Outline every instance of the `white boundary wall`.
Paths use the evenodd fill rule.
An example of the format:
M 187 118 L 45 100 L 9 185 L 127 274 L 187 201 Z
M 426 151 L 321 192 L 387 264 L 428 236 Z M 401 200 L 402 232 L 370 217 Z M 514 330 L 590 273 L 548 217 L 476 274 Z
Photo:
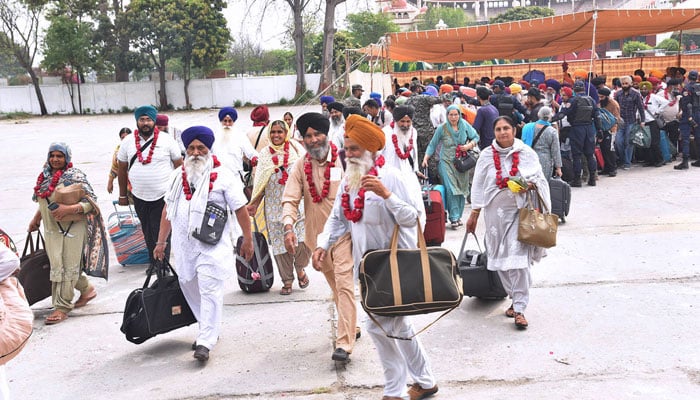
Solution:
M 233 105 L 238 100 L 243 103 L 262 104 L 277 103 L 283 97 L 290 101 L 294 96 L 296 85 L 296 75 L 191 80 L 189 86 L 190 101 L 194 109 L 215 108 Z M 159 84 L 156 80 L 146 82 L 133 82 L 81 84 L 81 92 L 83 109 L 98 114 L 120 111 L 123 106 L 133 109 L 141 105 L 148 104 L 157 105 Z M 23 112 L 39 115 L 40 109 L 33 86 L 0 86 L 0 113 Z M 61 84 L 55 85 L 41 85 L 42 94 L 49 114 L 59 114 L 72 113 L 71 101 L 67 85 Z M 185 108 L 184 80 L 166 81 L 168 102 L 176 109 Z M 320 74 L 306 74 L 307 87 L 313 91 L 317 90 L 320 78 Z M 77 109 L 77 86 L 73 86 L 76 91 L 74 101 Z

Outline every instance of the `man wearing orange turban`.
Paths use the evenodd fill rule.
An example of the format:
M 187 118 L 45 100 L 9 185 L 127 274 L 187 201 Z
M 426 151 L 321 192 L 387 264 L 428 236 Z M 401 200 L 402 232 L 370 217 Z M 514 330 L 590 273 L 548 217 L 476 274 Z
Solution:
M 347 168 L 331 213 L 313 255 L 314 267 L 322 263 L 333 243 L 349 232 L 351 237 L 355 276 L 359 274 L 360 263 L 366 251 L 372 249 L 389 249 L 394 226 L 399 228 L 398 248 L 415 248 L 417 241 L 418 221 L 425 222 L 425 212 L 419 183 L 415 175 L 402 174 L 398 169 L 390 165 L 384 165 L 384 156 L 377 154 L 385 145 L 384 133 L 374 124 L 359 115 L 351 115 L 346 119 L 345 144 Z M 413 337 L 414 329 L 409 316 L 393 317 L 375 315 L 367 324 L 367 330 L 372 338 L 382 364 L 385 379 L 384 398 L 396 399 L 401 398 L 422 399 L 435 394 L 438 390 L 436 379 L 432 372 L 426 353 L 418 337 L 414 337 L 410 340 L 396 340 L 391 337 Z

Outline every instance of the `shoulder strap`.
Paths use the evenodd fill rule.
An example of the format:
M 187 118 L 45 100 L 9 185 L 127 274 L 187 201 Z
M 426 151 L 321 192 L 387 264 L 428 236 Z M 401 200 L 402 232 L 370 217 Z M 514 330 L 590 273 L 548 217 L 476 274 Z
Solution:
M 148 141 L 147 140 L 141 148 L 141 150 L 142 152 L 149 147 L 155 137 L 151 137 Z M 128 170 L 130 170 L 133 165 L 134 164 L 137 157 L 138 153 L 135 153 L 132 157 L 129 163 Z
M 547 125 L 544 125 L 539 131 L 533 140 L 531 148 L 532 147 L 533 149 L 535 145 L 541 136 L 543 132 L 547 127 Z
M 257 147 L 261 138 L 261 136 L 266 126 L 263 126 L 259 132 L 259 133 L 256 140 L 254 147 L 254 148 L 257 152 Z

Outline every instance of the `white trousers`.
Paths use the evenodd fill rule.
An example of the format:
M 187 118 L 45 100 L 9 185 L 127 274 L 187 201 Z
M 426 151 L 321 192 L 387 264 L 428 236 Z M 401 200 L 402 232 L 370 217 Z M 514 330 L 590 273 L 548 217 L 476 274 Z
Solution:
M 5 365 L 0 365 L 0 400 L 9 400 L 10 398 L 9 386 L 7 378 L 5 369 Z
M 372 320 L 368 318 L 366 327 L 377 349 L 383 369 L 385 379 L 384 396 L 408 397 L 407 388 L 409 373 L 414 383 L 418 383 L 422 388 L 433 388 L 436 384 L 436 380 L 433 374 L 425 351 L 419 339 L 415 337 L 411 340 L 401 340 L 389 338 Z M 392 335 L 402 337 L 410 337 L 415 333 L 409 317 L 394 317 L 374 316 L 386 332 Z
M 186 282 L 179 280 L 180 286 L 185 298 L 198 322 L 199 328 L 199 332 L 196 341 L 197 345 L 202 345 L 211 350 L 217 342 L 222 322 L 223 300 L 223 291 L 224 281 L 202 274 L 196 274 L 192 280 Z
M 524 268 L 520 269 L 514 269 L 497 271 L 506 292 L 513 301 L 513 307 L 515 312 L 524 313 L 525 310 L 529 302 L 529 290 L 531 282 L 530 268 Z

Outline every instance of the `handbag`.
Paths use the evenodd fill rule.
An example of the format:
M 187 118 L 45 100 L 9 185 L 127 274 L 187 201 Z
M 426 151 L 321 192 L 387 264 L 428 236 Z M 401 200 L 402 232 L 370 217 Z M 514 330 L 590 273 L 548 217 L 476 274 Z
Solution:
M 545 208 L 545 204 L 536 188 L 527 191 L 527 206 L 519 210 L 518 240 L 523 243 L 535 246 L 546 248 L 554 247 L 556 244 L 556 238 L 559 217 Z M 539 201 L 539 205 L 543 208 L 542 212 L 533 206 L 532 197 L 532 191 L 536 192 Z
M 408 340 L 420 333 L 458 306 L 462 299 L 455 257 L 448 249 L 440 247 L 427 248 L 420 224 L 417 220 L 416 227 L 419 248 L 409 249 L 398 249 L 399 226 L 395 224 L 390 249 L 370 250 L 362 258 L 359 269 L 359 276 L 361 287 L 361 305 L 375 323 L 381 327 L 372 314 L 384 316 L 404 316 L 424 314 L 443 311 L 438 318 L 409 338 L 394 337 L 384 332 L 389 337 Z
M 665 119 L 664 119 L 660 113 L 658 113 L 653 116 L 656 123 L 659 129 L 663 129 L 665 127 L 666 123 Z
M 501 299 L 508 296 L 496 271 L 489 271 L 487 268 L 488 261 L 486 252 L 482 251 L 481 247 L 475 233 L 471 233 L 477 244 L 478 250 L 469 249 L 465 250 L 466 243 L 470 233 L 465 233 L 462 243 L 457 261 L 458 270 L 463 282 L 463 293 L 465 296 L 474 297 L 485 299 Z
M 33 237 L 31 233 L 28 233 L 25 242 L 24 250 L 20 259 L 20 269 L 18 277 L 20 283 L 23 287 L 29 305 L 32 305 L 52 295 L 50 276 L 50 263 L 48 255 L 45 250 L 45 240 L 38 229 L 36 235 L 36 241 Z
M 186 301 L 179 285 L 178 277 L 169 262 L 157 261 L 149 268 L 147 277 L 142 287 L 136 289 L 130 293 L 127 299 L 123 316 L 123 322 L 120 329 L 125 335 L 127 340 L 138 345 L 159 334 L 165 333 L 197 322 L 190 307 Z M 149 286 L 154 270 L 157 277 L 156 281 Z
M 642 148 L 649 148 L 651 143 L 651 134 L 648 126 L 643 127 L 639 124 L 634 123 L 632 126 L 630 134 L 632 143 L 636 146 Z
M 479 153 L 473 150 L 470 150 L 466 152 L 461 152 L 460 156 L 454 158 L 454 163 L 455 169 L 459 172 L 466 172 L 475 167 L 479 156 Z
M 24 347 L 32 334 L 34 315 L 24 295 L 22 287 L 15 278 L 10 277 L 0 282 L 0 366 L 4 365 L 18 355 Z

